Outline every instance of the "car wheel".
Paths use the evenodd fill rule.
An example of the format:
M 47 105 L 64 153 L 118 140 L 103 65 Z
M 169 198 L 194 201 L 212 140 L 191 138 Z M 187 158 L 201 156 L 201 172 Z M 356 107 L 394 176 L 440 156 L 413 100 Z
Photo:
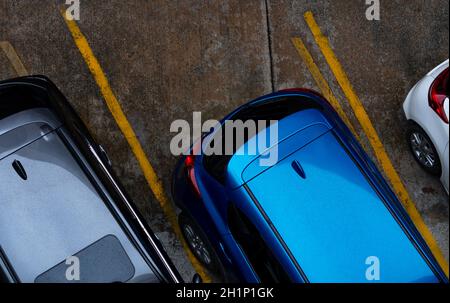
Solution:
M 424 170 L 433 175 L 440 176 L 442 173 L 441 163 L 437 151 L 429 137 L 422 128 L 417 125 L 412 125 L 409 129 L 407 139 L 412 153 L 414 157 Z
M 183 212 L 179 216 L 178 220 L 183 236 L 187 243 L 191 251 L 200 262 L 210 271 L 215 274 L 221 274 L 220 269 L 220 261 L 215 251 L 203 231 L 193 219 L 188 215 Z

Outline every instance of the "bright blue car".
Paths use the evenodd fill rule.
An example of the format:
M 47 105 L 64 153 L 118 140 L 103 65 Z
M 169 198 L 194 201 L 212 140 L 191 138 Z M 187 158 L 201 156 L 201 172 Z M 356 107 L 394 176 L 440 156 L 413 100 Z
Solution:
M 237 109 L 223 120 L 278 120 L 278 140 L 273 147 L 278 149 L 278 163 L 271 166 L 262 166 L 258 160 L 267 153 L 254 154 L 238 153 L 226 156 L 201 154 L 185 156 L 180 161 L 174 174 L 172 195 L 181 211 L 179 218 L 180 227 L 191 250 L 207 268 L 222 275 L 228 281 L 255 282 L 341 282 L 448 282 L 447 278 L 399 201 L 368 156 L 326 100 L 315 92 L 303 89 L 282 91 L 261 97 Z M 261 134 L 259 128 L 257 133 L 234 147 L 234 151 L 240 151 Z M 203 147 L 221 133 L 217 130 L 203 136 Z

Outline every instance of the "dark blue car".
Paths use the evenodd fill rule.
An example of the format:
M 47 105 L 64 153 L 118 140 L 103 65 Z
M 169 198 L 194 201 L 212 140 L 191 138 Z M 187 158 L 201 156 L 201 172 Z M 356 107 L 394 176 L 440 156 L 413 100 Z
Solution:
M 173 181 L 173 197 L 181 212 L 179 218 L 180 227 L 193 253 L 210 270 L 223 275 L 227 281 L 264 282 L 448 282 L 447 278 L 399 201 L 370 159 L 327 101 L 317 93 L 303 89 L 293 89 L 270 94 L 252 101 L 233 112 L 221 121 L 277 120 L 278 141 L 264 152 L 253 154 L 241 152 L 262 133 L 262 128 L 233 147 L 234 155 L 210 155 L 204 151 L 197 155 L 183 156 L 176 169 Z M 265 166 L 259 161 L 273 148 L 277 149 L 278 160 L 275 165 Z M 216 129 L 203 137 L 203 148 L 224 132 Z M 200 148 L 198 142 L 191 150 Z

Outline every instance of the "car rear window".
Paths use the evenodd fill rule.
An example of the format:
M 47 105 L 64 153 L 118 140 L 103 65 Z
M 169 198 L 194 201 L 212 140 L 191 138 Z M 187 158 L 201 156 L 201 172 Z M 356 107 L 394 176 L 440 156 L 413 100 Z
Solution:
M 9 86 L 11 87 L 0 88 L 0 119 L 2 119 L 19 112 L 33 108 L 40 107 L 45 107 L 48 96 L 42 89 L 35 89 L 32 87 L 25 87 Z
M 73 282 L 82 283 L 103 283 L 126 282 L 130 280 L 134 275 L 135 269 L 126 252 L 117 238 L 112 235 L 108 235 L 77 253 L 73 256 L 79 260 L 80 268 L 80 279 Z M 35 279 L 35 283 L 68 283 L 66 272 L 70 266 L 64 261 L 54 267 L 39 276 Z
M 315 108 L 316 109 L 321 109 L 321 106 L 316 102 L 307 97 L 291 96 L 271 99 L 263 102 L 245 106 L 238 112 L 234 115 L 228 118 L 227 120 L 234 121 L 240 120 L 244 122 L 251 120 L 255 121 L 266 121 L 267 126 L 271 120 L 281 120 L 290 115 L 303 110 Z M 204 155 L 203 160 L 203 164 L 207 172 L 219 182 L 224 184 L 226 169 L 233 155 L 225 155 L 225 129 L 223 126 L 216 134 L 215 136 L 221 136 L 223 149 L 222 151 L 222 155 Z M 244 145 L 253 136 L 245 132 Z M 243 145 L 237 145 L 234 141 L 233 150 L 233 154 Z M 257 132 L 263 131 L 263 128 L 258 128 Z

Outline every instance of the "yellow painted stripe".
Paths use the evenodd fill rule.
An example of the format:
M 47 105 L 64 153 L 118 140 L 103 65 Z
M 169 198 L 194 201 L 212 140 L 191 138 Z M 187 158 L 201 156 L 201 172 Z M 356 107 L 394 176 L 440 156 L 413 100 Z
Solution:
M 28 75 L 28 73 L 25 67 L 16 52 L 12 45 L 7 41 L 0 41 L 0 47 L 3 51 L 8 59 L 11 63 L 18 76 L 24 76 Z
M 358 134 L 355 130 L 347 115 L 343 109 L 340 102 L 336 98 L 327 82 L 323 76 L 320 70 L 314 61 L 310 53 L 306 47 L 300 37 L 292 38 L 292 42 L 296 48 L 299 54 L 302 58 L 317 84 L 323 95 L 330 103 L 346 124 L 355 136 L 360 139 Z
M 353 88 L 339 61 L 333 51 L 327 38 L 322 33 L 314 18 L 311 11 L 304 13 L 304 17 L 313 35 L 315 40 L 340 86 L 348 100 L 372 147 L 378 161 L 386 174 L 403 205 L 430 248 L 439 264 L 442 268 L 448 278 L 449 268 L 448 264 L 431 232 L 424 222 L 422 218 L 393 165 L 362 103 Z
M 191 252 L 183 238 L 181 231 L 178 224 L 175 210 L 165 193 L 161 182 L 146 155 L 131 125 L 125 115 L 116 97 L 113 92 L 105 75 L 99 63 L 89 45 L 87 40 L 80 30 L 75 21 L 66 19 L 64 12 L 62 14 L 71 33 L 76 45 L 85 61 L 97 84 L 102 94 L 111 113 L 120 129 L 124 135 L 134 154 L 138 161 L 147 182 L 155 197 L 161 206 L 176 235 L 178 236 L 194 268 L 202 277 L 205 282 L 211 282 L 212 280 Z

